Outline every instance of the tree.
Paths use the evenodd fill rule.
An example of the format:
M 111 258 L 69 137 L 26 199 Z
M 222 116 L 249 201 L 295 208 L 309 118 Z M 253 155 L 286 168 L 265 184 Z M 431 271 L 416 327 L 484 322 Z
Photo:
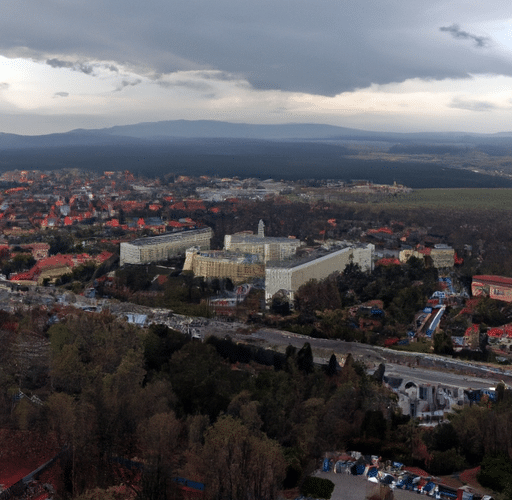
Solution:
M 330 358 L 328 364 L 326 368 L 326 372 L 329 377 L 335 376 L 337 374 L 338 370 L 338 364 L 337 359 L 335 354 L 333 353 Z
M 480 471 L 477 476 L 478 480 L 482 486 L 487 487 L 499 492 L 504 491 L 512 482 L 512 463 L 509 456 L 504 454 L 498 455 L 486 455 L 482 461 Z
M 383 379 L 385 372 L 385 365 L 382 363 L 380 363 L 378 367 L 372 376 L 374 380 L 380 384 L 382 384 Z
M 285 474 L 285 462 L 278 444 L 262 435 L 253 435 L 241 421 L 230 416 L 223 416 L 207 431 L 203 451 L 203 461 L 205 481 L 208 486 L 206 494 L 208 499 L 231 500 L 247 500 L 255 498 L 263 498 L 272 499 L 277 497 L 277 491 Z
M 164 500 L 169 498 L 171 491 L 175 489 L 175 484 L 170 479 L 175 475 L 179 460 L 179 437 L 181 429 L 181 424 L 176 418 L 173 412 L 167 412 L 153 415 L 139 426 L 140 447 L 144 450 L 145 464 L 142 480 L 142 487 L 141 498 L 145 500 Z
M 311 496 L 317 498 L 330 499 L 335 486 L 333 482 L 327 479 L 316 477 L 310 477 L 312 476 L 306 478 L 301 488 L 301 493 L 305 496 Z
M 297 355 L 297 362 L 299 370 L 307 374 L 312 373 L 314 368 L 313 359 L 313 355 L 310 343 L 306 342 L 302 348 L 299 351 Z
M 451 339 L 451 337 L 444 332 L 439 332 L 434 335 L 434 352 L 437 354 L 446 354 L 450 355 L 453 354 L 453 345 Z

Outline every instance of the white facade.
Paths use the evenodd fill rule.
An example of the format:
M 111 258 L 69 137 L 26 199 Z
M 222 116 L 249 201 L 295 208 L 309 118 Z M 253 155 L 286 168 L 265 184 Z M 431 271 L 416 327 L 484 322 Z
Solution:
M 262 256 L 264 262 L 284 260 L 293 257 L 299 247 L 303 245 L 301 241 L 294 238 L 274 237 L 267 237 L 247 234 L 241 235 L 225 235 L 224 242 L 224 249 L 227 251 L 256 254 Z
M 197 229 L 180 231 L 159 236 L 138 239 L 131 242 L 125 242 L 120 244 L 120 265 L 129 264 L 136 264 L 154 262 L 167 259 L 171 256 L 181 253 L 192 246 L 197 246 L 202 250 L 206 250 L 210 249 L 210 241 L 213 235 L 212 229 L 208 227 Z
M 334 272 L 342 272 L 349 263 L 358 264 L 363 271 L 371 271 L 373 264 L 373 259 L 374 245 L 369 244 L 364 246 L 350 246 L 327 254 L 318 258 L 301 264 L 293 265 L 271 264 L 266 266 L 265 285 L 265 299 L 269 302 L 277 292 L 282 291 L 287 295 L 293 305 L 294 296 L 295 292 L 304 284 L 313 279 L 319 280 L 327 277 Z

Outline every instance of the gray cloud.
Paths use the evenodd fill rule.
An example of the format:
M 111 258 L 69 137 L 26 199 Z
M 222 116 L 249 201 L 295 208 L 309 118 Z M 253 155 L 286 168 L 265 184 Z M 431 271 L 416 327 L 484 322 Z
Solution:
M 134 80 L 130 80 L 132 81 L 126 80 L 122 80 L 122 82 L 118 85 L 114 91 L 115 92 L 120 91 L 125 88 L 129 86 L 135 86 L 141 83 L 142 81 L 141 79 L 138 79 Z
M 56 92 L 54 95 L 54 97 L 68 97 L 69 95 L 69 93 L 67 92 Z
M 0 53 L 9 55 L 34 54 L 54 67 L 66 67 L 92 75 L 96 64 L 76 63 L 70 61 L 109 61 L 115 69 L 119 64 L 145 75 L 156 75 L 179 71 L 217 71 L 231 80 L 231 75 L 245 79 L 254 87 L 331 95 L 371 85 L 403 81 L 410 78 L 466 78 L 473 74 L 512 74 L 512 59 L 491 45 L 489 39 L 472 34 L 472 26 L 510 17 L 509 6 L 502 0 L 477 1 L 468 8 L 463 0 L 395 0 L 376 7 L 374 0 L 351 2 L 323 0 L 320 6 L 309 0 L 276 0 L 272 2 L 241 2 L 237 0 L 205 0 L 187 1 L 149 0 L 149 4 L 134 0 L 91 0 L 74 4 L 72 8 L 62 8 L 61 2 L 18 0 L 15 7 L 3 8 L 0 20 Z M 471 43 L 447 43 L 446 33 Z M 455 18 L 467 31 L 445 22 Z M 20 17 L 20 11 L 28 14 Z
M 454 98 L 449 105 L 450 108 L 460 109 L 472 111 L 480 111 L 478 112 L 487 111 L 491 111 L 498 108 L 492 103 L 484 101 L 476 101 L 466 100 L 458 98 Z
M 73 62 L 62 60 L 56 58 L 46 59 L 46 64 L 54 68 L 69 68 L 75 71 L 79 71 L 84 73 L 88 75 L 92 74 L 93 70 L 92 66 L 86 63 L 78 62 Z
M 161 80 L 157 80 L 156 83 L 160 86 L 166 88 L 173 88 L 180 87 L 185 88 L 196 91 L 204 92 L 212 90 L 212 86 L 202 81 L 192 80 L 177 80 L 171 81 Z
M 449 32 L 454 38 L 458 38 L 467 39 L 474 41 L 477 47 L 484 47 L 489 45 L 490 38 L 475 35 L 462 30 L 460 28 L 456 23 L 452 25 L 447 27 L 439 27 L 440 31 L 445 32 Z
M 0 90 L 5 90 L 9 88 L 10 86 L 10 84 L 6 82 L 0 82 Z

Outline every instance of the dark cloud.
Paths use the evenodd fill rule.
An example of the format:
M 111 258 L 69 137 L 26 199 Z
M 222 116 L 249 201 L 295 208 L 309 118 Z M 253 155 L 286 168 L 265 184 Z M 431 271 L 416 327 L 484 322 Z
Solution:
M 54 97 L 68 97 L 69 95 L 69 93 L 67 92 L 56 92 L 54 95 Z
M 69 68 L 75 71 L 79 71 L 89 75 L 93 73 L 93 67 L 88 64 L 80 62 L 72 62 L 54 58 L 46 60 L 46 64 L 54 68 Z
M 120 91 L 125 88 L 129 86 L 135 86 L 141 83 L 143 81 L 140 79 L 137 79 L 133 80 L 124 80 L 118 85 L 114 91 L 115 92 Z
M 484 101 L 465 100 L 459 98 L 455 98 L 449 105 L 449 107 L 453 108 L 466 110 L 473 111 L 491 111 L 498 108 L 492 103 Z
M 475 2 L 467 9 L 464 0 L 396 0 L 382 3 L 376 8 L 374 0 L 345 1 L 323 0 L 320 5 L 309 0 L 275 0 L 271 2 L 241 2 L 237 0 L 198 0 L 194 2 L 159 0 L 123 0 L 75 2 L 68 8 L 62 8 L 62 2 L 19 0 L 3 8 L 0 20 L 0 53 L 12 55 L 36 54 L 54 68 L 65 67 L 91 75 L 97 64 L 70 61 L 105 61 L 104 68 L 114 71 L 121 65 L 146 76 L 167 74 L 178 71 L 212 71 L 212 78 L 244 79 L 257 88 L 331 95 L 371 85 L 402 81 L 412 78 L 436 79 L 465 78 L 473 74 L 497 74 L 512 75 L 512 59 L 491 45 L 488 38 L 472 34 L 473 26 L 510 17 L 509 6 L 502 0 Z M 471 43 L 446 43 L 446 33 Z M 447 24 L 446 19 L 456 19 L 465 30 Z
M 5 90 L 9 88 L 10 86 L 10 84 L 6 82 L 0 82 L 0 90 Z
M 477 47 L 483 47 L 488 46 L 490 42 L 490 38 L 486 37 L 478 36 L 462 30 L 460 28 L 456 23 L 452 25 L 447 27 L 442 27 L 438 29 L 443 32 L 448 32 L 455 38 L 459 38 L 466 39 L 474 41 Z

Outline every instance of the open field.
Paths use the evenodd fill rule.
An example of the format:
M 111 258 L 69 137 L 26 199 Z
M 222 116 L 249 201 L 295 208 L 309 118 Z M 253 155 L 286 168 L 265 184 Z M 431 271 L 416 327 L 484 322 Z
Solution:
M 356 204 L 367 205 L 369 210 L 379 210 L 392 208 L 399 209 L 445 208 L 458 210 L 478 210 L 507 211 L 512 210 L 512 189 L 508 188 L 430 188 L 426 189 L 416 189 L 411 193 L 399 193 L 395 195 L 382 193 L 361 193 L 341 192 L 334 189 L 317 189 L 314 196 L 317 200 L 321 199 L 325 201 L 340 205 L 347 205 L 353 208 Z M 290 201 L 304 201 L 296 195 L 288 195 Z
M 512 210 L 512 189 L 502 188 L 495 188 L 491 189 L 487 188 L 460 188 L 458 189 L 419 189 L 410 194 L 405 194 L 383 200 L 378 203 L 383 206 L 400 206 L 410 208 L 419 208 L 426 207 L 430 208 L 443 207 L 456 209 L 473 210 Z

